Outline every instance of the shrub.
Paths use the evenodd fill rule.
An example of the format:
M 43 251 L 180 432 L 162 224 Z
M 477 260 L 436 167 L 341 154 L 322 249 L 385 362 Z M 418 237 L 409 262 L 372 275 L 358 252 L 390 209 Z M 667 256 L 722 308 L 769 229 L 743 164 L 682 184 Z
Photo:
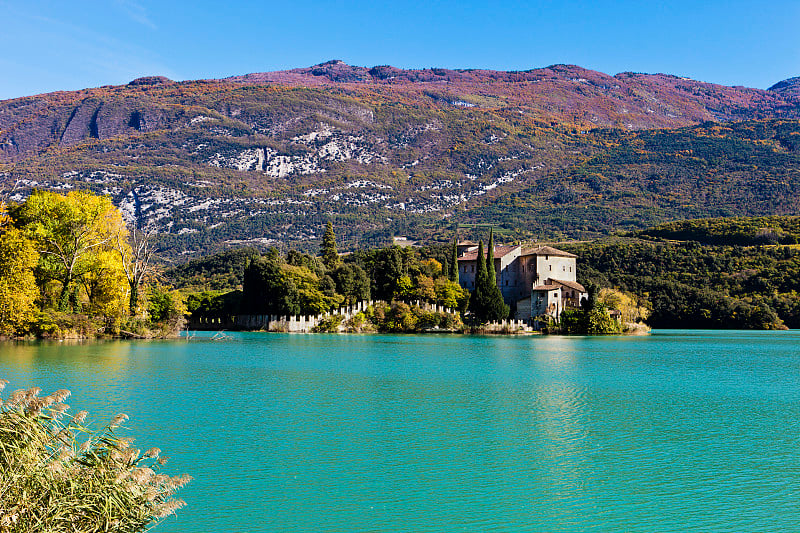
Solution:
M 344 316 L 340 315 L 333 315 L 322 318 L 317 325 L 312 328 L 312 332 L 331 333 L 337 333 L 339 330 L 339 326 L 342 324 Z
M 591 309 L 586 310 L 572 309 L 564 310 L 560 317 L 561 332 L 568 334 L 593 335 L 618 334 L 622 332 L 621 324 L 609 316 L 608 312 L 604 306 L 599 305 Z
M 65 413 L 70 407 L 63 403 L 70 392 L 62 389 L 40 399 L 40 388 L 14 391 L 5 401 L 0 398 L 0 480 L 0 531 L 12 533 L 106 532 L 141 532 L 184 505 L 183 501 L 171 498 L 174 492 L 191 480 L 189 476 L 171 477 L 158 472 L 165 461 L 156 447 L 143 453 L 130 447 L 131 440 L 117 437 L 114 431 L 128 416 L 119 414 L 109 425 L 96 432 L 83 425 L 87 412 L 82 411 L 71 417 Z M 0 379 L 0 392 L 8 382 Z

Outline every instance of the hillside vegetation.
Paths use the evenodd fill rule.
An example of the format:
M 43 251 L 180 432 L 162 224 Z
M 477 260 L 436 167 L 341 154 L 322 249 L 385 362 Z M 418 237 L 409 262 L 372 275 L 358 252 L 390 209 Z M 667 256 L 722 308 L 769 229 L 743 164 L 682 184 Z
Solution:
M 579 278 L 582 283 L 617 288 L 639 295 L 642 303 L 652 310 L 647 322 L 655 328 L 712 328 L 759 329 L 800 328 L 800 249 L 794 246 L 778 245 L 702 244 L 696 241 L 655 241 L 629 237 L 611 237 L 592 242 L 562 246 L 579 255 Z M 725 221 L 725 226 L 730 233 L 724 234 L 719 220 L 690 221 L 669 226 L 679 228 L 696 228 L 692 234 L 701 238 L 709 234 L 720 242 L 734 243 L 742 235 L 756 234 L 765 219 L 744 218 Z M 641 234 L 661 233 L 660 229 L 654 228 Z M 785 235 L 796 237 L 796 233 L 786 231 Z M 710 227 L 712 232 L 702 231 Z
M 627 73 L 611 76 L 565 64 L 522 72 L 432 69 L 409 71 L 387 67 L 361 68 L 334 61 L 308 68 L 215 80 L 175 82 L 155 76 L 124 85 L 46 94 L 0 102 L 0 183 L 13 200 L 22 201 L 32 189 L 84 189 L 108 195 L 138 227 L 153 225 L 162 233 L 161 249 L 174 260 L 242 244 L 265 248 L 278 243 L 307 250 L 316 248 L 325 220 L 335 220 L 343 249 L 386 244 L 392 235 L 445 239 L 459 224 L 494 223 L 507 238 L 588 238 L 623 229 L 641 229 L 667 221 L 712 216 L 794 214 L 798 212 L 800 104 L 791 79 L 766 91 L 709 84 L 672 76 Z
M 770 217 L 739 217 L 692 220 L 668 223 L 637 232 L 636 235 L 644 238 L 686 241 L 694 241 L 704 244 L 751 246 L 755 245 L 794 244 L 800 243 L 800 216 L 772 216 Z

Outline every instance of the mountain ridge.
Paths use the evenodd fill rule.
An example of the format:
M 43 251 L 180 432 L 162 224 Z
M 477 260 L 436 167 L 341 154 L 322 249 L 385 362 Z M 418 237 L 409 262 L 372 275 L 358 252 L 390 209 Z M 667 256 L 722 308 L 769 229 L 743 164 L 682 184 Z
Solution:
M 354 67 L 334 61 L 300 69 L 224 79 L 177 82 L 151 75 L 123 85 L 51 93 L 0 102 L 0 185 L 21 200 L 32 188 L 86 188 L 111 197 L 137 225 L 154 224 L 164 233 L 165 244 L 177 255 L 215 246 L 313 242 L 328 218 L 341 222 L 343 243 L 381 243 L 392 233 L 439 237 L 460 223 L 493 222 L 508 228 L 507 237 L 594 235 L 691 216 L 738 214 L 793 214 L 800 196 L 800 100 L 794 96 L 792 79 L 777 83 L 771 91 L 708 84 L 670 75 L 623 73 L 612 76 L 565 64 L 522 72 L 432 69 L 406 71 L 392 67 Z
M 147 92 L 161 91 L 161 98 L 182 99 L 188 93 L 223 92 L 241 85 L 270 85 L 294 87 L 340 87 L 355 92 L 356 97 L 405 97 L 421 104 L 433 102 L 517 113 L 542 122 L 571 124 L 582 128 L 613 127 L 644 129 L 687 126 L 708 120 L 721 121 L 768 118 L 800 118 L 800 82 L 794 77 L 777 83 L 768 90 L 723 86 L 666 74 L 620 73 L 612 76 L 573 65 L 556 65 L 524 71 L 426 69 L 406 70 L 388 66 L 353 67 L 336 59 L 310 67 L 208 80 L 174 82 L 162 76 L 147 76 L 133 80 L 127 84 L 45 94 L 0 101 L 0 161 L 12 161 L 53 145 L 68 146 L 87 139 L 102 139 L 134 132 L 176 127 L 174 110 L 160 108 L 147 101 Z M 105 98 L 117 100 L 111 108 L 102 109 L 98 101 Z M 203 105 L 202 99 L 188 104 Z

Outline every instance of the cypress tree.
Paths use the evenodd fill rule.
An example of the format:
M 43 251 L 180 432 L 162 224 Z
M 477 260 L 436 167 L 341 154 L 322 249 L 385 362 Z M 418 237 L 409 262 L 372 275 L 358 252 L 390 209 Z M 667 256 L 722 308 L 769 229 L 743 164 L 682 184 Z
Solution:
M 485 286 L 485 282 L 487 273 L 484 253 L 482 240 L 479 240 L 479 242 L 476 261 L 477 261 L 476 272 L 475 284 L 476 290 L 480 288 Z
M 493 250 L 494 246 L 493 236 L 493 232 L 490 228 L 490 234 L 488 250 L 487 252 L 485 285 L 482 291 L 482 306 L 485 320 L 489 321 L 502 320 L 507 318 L 509 313 L 509 306 L 505 304 L 500 288 L 497 284 Z
M 485 318 L 485 294 L 486 266 L 483 253 L 483 245 L 482 240 L 479 240 L 476 262 L 477 262 L 475 278 L 475 288 L 470 296 L 469 305 L 469 309 L 478 322 L 483 322 Z
M 332 224 L 333 223 L 328 220 L 322 243 L 322 259 L 323 263 L 328 270 L 334 270 L 339 264 L 339 258 L 336 246 L 335 235 Z
M 457 255 L 457 238 L 454 238 L 451 254 L 450 261 L 450 267 L 449 278 L 451 282 L 459 283 L 459 275 Z
M 488 277 L 492 284 L 496 284 L 496 272 L 494 262 L 494 251 L 493 231 L 494 230 L 490 229 L 490 234 L 487 253 L 487 259 L 486 263 L 487 273 Z
M 509 306 L 504 301 L 499 287 L 495 284 L 490 290 L 488 294 L 484 305 L 485 313 L 485 319 L 488 321 L 498 321 L 508 318 L 510 310 Z

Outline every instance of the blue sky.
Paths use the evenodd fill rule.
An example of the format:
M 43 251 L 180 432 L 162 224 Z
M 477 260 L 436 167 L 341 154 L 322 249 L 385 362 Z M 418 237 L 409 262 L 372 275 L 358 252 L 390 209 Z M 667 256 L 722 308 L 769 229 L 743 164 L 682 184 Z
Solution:
M 333 58 L 364 66 L 387 64 L 405 68 L 445 67 L 520 70 L 560 63 L 572 63 L 611 74 L 625 71 L 670 73 L 722 84 L 765 88 L 782 79 L 800 75 L 800 1 L 749 2 L 549 1 L 532 2 L 463 0 L 394 2 L 345 0 L 264 2 L 184 0 L 0 1 L 0 99 L 54 91 L 124 83 L 142 75 L 164 75 L 176 80 L 218 77 L 311 65 Z

